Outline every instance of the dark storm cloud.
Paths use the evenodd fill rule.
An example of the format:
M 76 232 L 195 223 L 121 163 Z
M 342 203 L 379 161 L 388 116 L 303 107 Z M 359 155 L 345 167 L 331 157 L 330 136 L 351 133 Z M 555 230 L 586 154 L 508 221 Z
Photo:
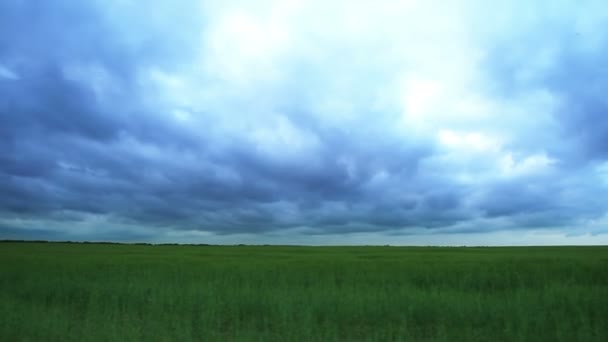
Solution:
M 151 46 L 144 51 L 142 46 L 125 44 L 94 5 L 67 1 L 41 4 L 25 1 L 8 1 L 1 4 L 0 62 L 18 75 L 15 79 L 0 79 L 0 120 L 0 139 L 3 148 L 0 169 L 2 176 L 2 211 L 6 213 L 30 213 L 44 216 L 60 210 L 74 210 L 97 213 L 111 213 L 116 202 L 126 201 L 125 195 L 131 193 L 137 187 L 132 181 L 140 176 L 136 169 L 137 159 L 128 159 L 128 152 L 111 147 L 126 137 L 162 143 L 165 138 L 175 145 L 188 139 L 161 119 L 148 114 L 137 102 L 138 95 L 133 86 L 134 78 L 133 71 L 142 63 L 155 63 L 148 52 L 158 50 L 151 43 L 153 37 L 142 39 L 142 44 Z M 107 78 L 112 80 L 111 91 L 101 94 L 95 94 L 94 74 L 78 79 L 70 76 L 67 70 L 74 65 L 93 65 Z M 109 199 L 117 195 L 117 200 Z
M 564 125 L 564 139 L 573 140 L 577 143 L 578 151 L 581 157 L 596 160 L 605 160 L 608 156 L 608 122 L 606 118 L 608 114 L 608 101 L 604 90 L 608 88 L 608 64 L 603 57 L 608 53 L 608 33 L 604 33 L 597 49 L 590 54 L 566 50 L 558 65 L 549 73 L 545 83 L 547 87 L 561 96 L 564 102 L 558 114 Z
M 584 225 L 584 221 L 605 217 L 608 209 L 601 199 L 607 195 L 605 171 L 597 172 L 606 162 L 608 155 L 608 102 L 603 92 L 608 86 L 608 65 L 604 57 L 608 51 L 608 17 L 596 11 L 601 2 L 587 1 L 574 8 L 558 3 L 541 8 L 531 8 L 532 15 L 523 19 L 517 33 L 503 36 L 490 44 L 486 66 L 493 83 L 505 102 L 518 102 L 520 98 L 529 94 L 542 94 L 551 98 L 554 103 L 554 108 L 537 109 L 529 114 L 541 119 L 545 114 L 551 118 L 544 130 L 528 136 L 521 136 L 519 141 L 512 143 L 523 150 L 544 151 L 555 159 L 554 172 L 540 177 L 524 178 L 506 182 L 497 182 L 487 187 L 479 207 L 486 217 L 509 217 L 518 227 L 574 227 Z M 517 17 L 517 7 L 513 5 L 512 9 Z M 548 12 L 545 18 L 540 14 L 544 11 Z
M 589 195 L 601 196 L 606 190 L 594 183 L 594 176 L 581 172 L 575 175 L 560 174 L 550 177 L 521 179 L 517 181 L 498 182 L 487 189 L 482 198 L 478 207 L 484 213 L 484 217 L 491 218 L 511 218 L 517 226 L 524 228 L 531 227 L 559 227 L 575 225 L 582 219 L 590 219 L 600 217 L 605 213 L 606 209 L 605 205 L 595 197 Z
M 588 161 L 603 161 L 608 155 L 608 119 L 608 100 L 604 93 L 608 85 L 608 64 L 604 57 L 608 52 L 608 16 L 596 11 L 604 5 L 596 1 L 585 1 L 575 8 L 570 8 L 566 5 L 556 3 L 543 9 L 551 12 L 547 20 L 541 16 L 542 8 L 533 8 L 531 12 L 538 15 L 523 23 L 518 34 L 506 40 L 497 39 L 488 51 L 488 69 L 497 86 L 505 97 L 511 100 L 521 94 L 538 90 L 545 91 L 556 99 L 559 104 L 552 115 L 559 128 L 559 141 L 550 141 L 537 137 L 539 144 L 562 158 L 562 162 L 580 166 Z
M 374 167 L 383 167 L 392 172 L 415 169 L 416 161 L 424 154 L 420 147 L 395 149 L 392 155 L 385 150 L 384 142 L 361 148 L 354 157 L 360 165 L 359 175 L 348 180 L 345 168 L 336 163 L 334 150 L 322 150 L 319 164 L 314 166 L 270 160 L 243 142 L 232 143 L 223 151 L 207 153 L 204 135 L 191 141 L 187 130 L 177 131 L 176 126 L 148 108 L 139 108 L 137 89 L 133 89 L 133 70 L 141 63 L 166 63 L 166 59 L 152 60 L 147 52 L 140 56 L 139 46 L 123 46 L 119 38 L 108 36 L 113 29 L 93 7 L 66 6 L 50 7 L 48 11 L 29 5 L 23 5 L 4 11 L 10 30 L 5 31 L 3 57 L 19 75 L 19 79 L 3 81 L 0 88 L 5 100 L 1 114 L 7 134 L 3 135 L 10 152 L 5 154 L 2 165 L 3 187 L 2 210 L 6 216 L 28 215 L 42 219 L 55 219 L 58 212 L 69 211 L 113 216 L 113 221 L 223 232 L 272 230 L 311 223 L 323 226 L 327 214 L 312 210 L 306 206 L 322 207 L 324 201 L 361 202 L 366 211 L 376 212 L 377 217 L 343 211 L 332 224 L 363 223 L 372 228 L 377 224 L 398 223 L 397 219 L 389 220 L 369 202 L 374 200 L 362 186 L 373 175 Z M 91 85 L 66 75 L 65 68 L 73 62 L 100 65 L 124 93 L 96 94 Z M 324 142 L 348 151 L 354 150 L 351 139 L 338 131 L 323 135 Z M 35 43 L 22 45 L 10 40 L 11 32 L 23 32 Z M 281 200 L 294 210 L 289 217 L 281 218 L 282 205 L 273 206 Z M 155 50 L 160 50 L 168 37 L 157 37 Z M 34 19 L 36 26 L 31 28 L 26 23 Z M 13 60 L 25 59 L 24 64 L 9 62 Z
M 395 62 L 412 54 L 429 52 L 406 51 L 379 57 L 363 43 L 336 44 L 333 36 L 318 39 L 328 45 L 318 50 L 304 44 L 291 48 L 297 55 L 274 61 L 283 41 L 278 29 L 265 27 L 239 12 L 222 22 L 219 9 L 182 0 L 172 5 L 149 5 L 145 10 L 127 2 L 4 1 L 0 9 L 0 238 L 138 240 L 191 232 L 209 232 L 222 235 L 298 230 L 321 235 L 356 233 L 405 234 L 410 231 L 488 232 L 496 229 L 559 228 L 602 217 L 608 208 L 597 200 L 606 192 L 602 173 L 594 169 L 606 158 L 606 100 L 600 95 L 606 84 L 600 56 L 606 51 L 605 35 L 598 47 L 580 53 L 561 45 L 550 68 L 533 69 L 534 78 L 520 79 L 512 77 L 534 51 L 534 39 L 518 48 L 524 52 L 502 60 L 499 52 L 484 65 L 501 101 L 518 102 L 517 94 L 537 86 L 548 90 L 560 103 L 553 116 L 559 126 L 549 143 L 534 141 L 534 134 L 517 133 L 512 141 L 487 153 L 475 134 L 450 133 L 444 145 L 436 141 L 450 124 L 460 127 L 465 120 L 448 113 L 403 114 L 399 84 L 411 82 L 419 95 L 404 106 L 412 111 L 425 109 L 425 99 L 438 90 L 404 72 L 407 82 L 395 78 Z M 510 128 L 518 132 L 535 131 L 517 118 Z M 493 121 L 477 130 L 498 131 L 502 124 Z M 512 43 L 497 41 L 496 51 L 507 50 Z M 268 29 L 262 40 L 256 33 Z

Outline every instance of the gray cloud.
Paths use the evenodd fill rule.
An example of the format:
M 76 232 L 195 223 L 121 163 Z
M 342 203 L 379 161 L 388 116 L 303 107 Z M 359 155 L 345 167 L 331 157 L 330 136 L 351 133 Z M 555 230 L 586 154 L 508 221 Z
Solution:
M 241 4 L 223 7 L 180 1 L 175 6 L 152 4 L 144 17 L 136 6 L 119 2 L 99 3 L 8 1 L 0 5 L 0 238 L 147 240 L 172 240 L 171 236 L 270 234 L 298 231 L 296 236 L 368 233 L 386 237 L 422 233 L 482 233 L 497 230 L 555 229 L 562 231 L 591 224 L 593 232 L 608 211 L 602 202 L 608 179 L 604 88 L 606 33 L 589 30 L 579 39 L 575 29 L 564 28 L 568 10 L 535 17 L 513 32 L 499 25 L 486 37 L 473 30 L 479 10 L 472 2 L 462 6 L 462 17 L 444 17 L 435 28 L 413 19 L 408 27 L 389 15 L 385 21 L 387 30 L 402 30 L 403 41 L 384 33 L 373 17 L 357 17 L 364 12 L 388 15 L 397 4 L 390 2 L 373 9 L 355 7 L 335 19 L 348 27 L 350 15 L 360 18 L 361 35 L 331 29 L 327 17 L 314 24 L 293 19 L 311 9 L 276 5 L 260 12 Z M 435 47 L 415 39 L 420 32 L 442 44 L 455 43 L 454 58 L 447 62 Z M 413 17 L 439 15 L 423 6 L 404 13 Z M 599 25 L 605 18 L 592 17 L 587 25 Z M 479 51 L 486 56 L 471 66 Z

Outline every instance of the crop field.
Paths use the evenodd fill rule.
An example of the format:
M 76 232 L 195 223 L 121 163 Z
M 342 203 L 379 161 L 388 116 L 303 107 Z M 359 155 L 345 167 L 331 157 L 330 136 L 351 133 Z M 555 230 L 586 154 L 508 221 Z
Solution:
M 414 341 L 608 341 L 608 247 L 520 247 L 496 248 L 212 246 L 140 245 L 0 242 L 0 340 L 5 341 Z

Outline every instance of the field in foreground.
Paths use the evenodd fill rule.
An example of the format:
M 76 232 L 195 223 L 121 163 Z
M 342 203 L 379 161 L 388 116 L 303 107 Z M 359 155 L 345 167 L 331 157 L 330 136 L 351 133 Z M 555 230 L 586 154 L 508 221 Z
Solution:
M 0 340 L 5 341 L 182 341 L 186 340 L 321 341 L 343 340 L 480 341 L 608 341 L 608 247 L 432 248 L 394 247 L 291 247 L 269 246 L 162 246 L 38 243 L 0 243 Z

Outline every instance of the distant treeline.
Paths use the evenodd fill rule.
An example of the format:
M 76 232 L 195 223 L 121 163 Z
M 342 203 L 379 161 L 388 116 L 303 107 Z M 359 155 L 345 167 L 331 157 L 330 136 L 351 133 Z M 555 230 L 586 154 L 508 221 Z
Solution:
M 256 245 L 240 244 L 224 245 L 220 245 L 201 243 L 156 243 L 134 242 L 122 242 L 100 241 L 60 241 L 52 240 L 54 241 L 44 240 L 29 240 L 7 239 L 0 239 L 0 243 L 43 243 L 66 244 L 84 244 L 107 245 L 127 245 L 150 246 L 242 246 L 240 247 L 249 246 L 270 246 L 281 247 L 279 246 L 288 247 L 306 247 L 303 245 L 282 245 L 264 244 Z
M 141 242 L 129 243 L 121 242 L 99 241 L 59 241 L 37 240 L 23 240 L 5 239 L 1 239 L 0 243 L 46 243 L 69 244 L 93 244 L 116 245 L 132 245 L 155 246 L 178 246 L 182 245 L 187 246 L 212 246 L 209 244 L 189 244 L 167 243 L 145 243 Z

